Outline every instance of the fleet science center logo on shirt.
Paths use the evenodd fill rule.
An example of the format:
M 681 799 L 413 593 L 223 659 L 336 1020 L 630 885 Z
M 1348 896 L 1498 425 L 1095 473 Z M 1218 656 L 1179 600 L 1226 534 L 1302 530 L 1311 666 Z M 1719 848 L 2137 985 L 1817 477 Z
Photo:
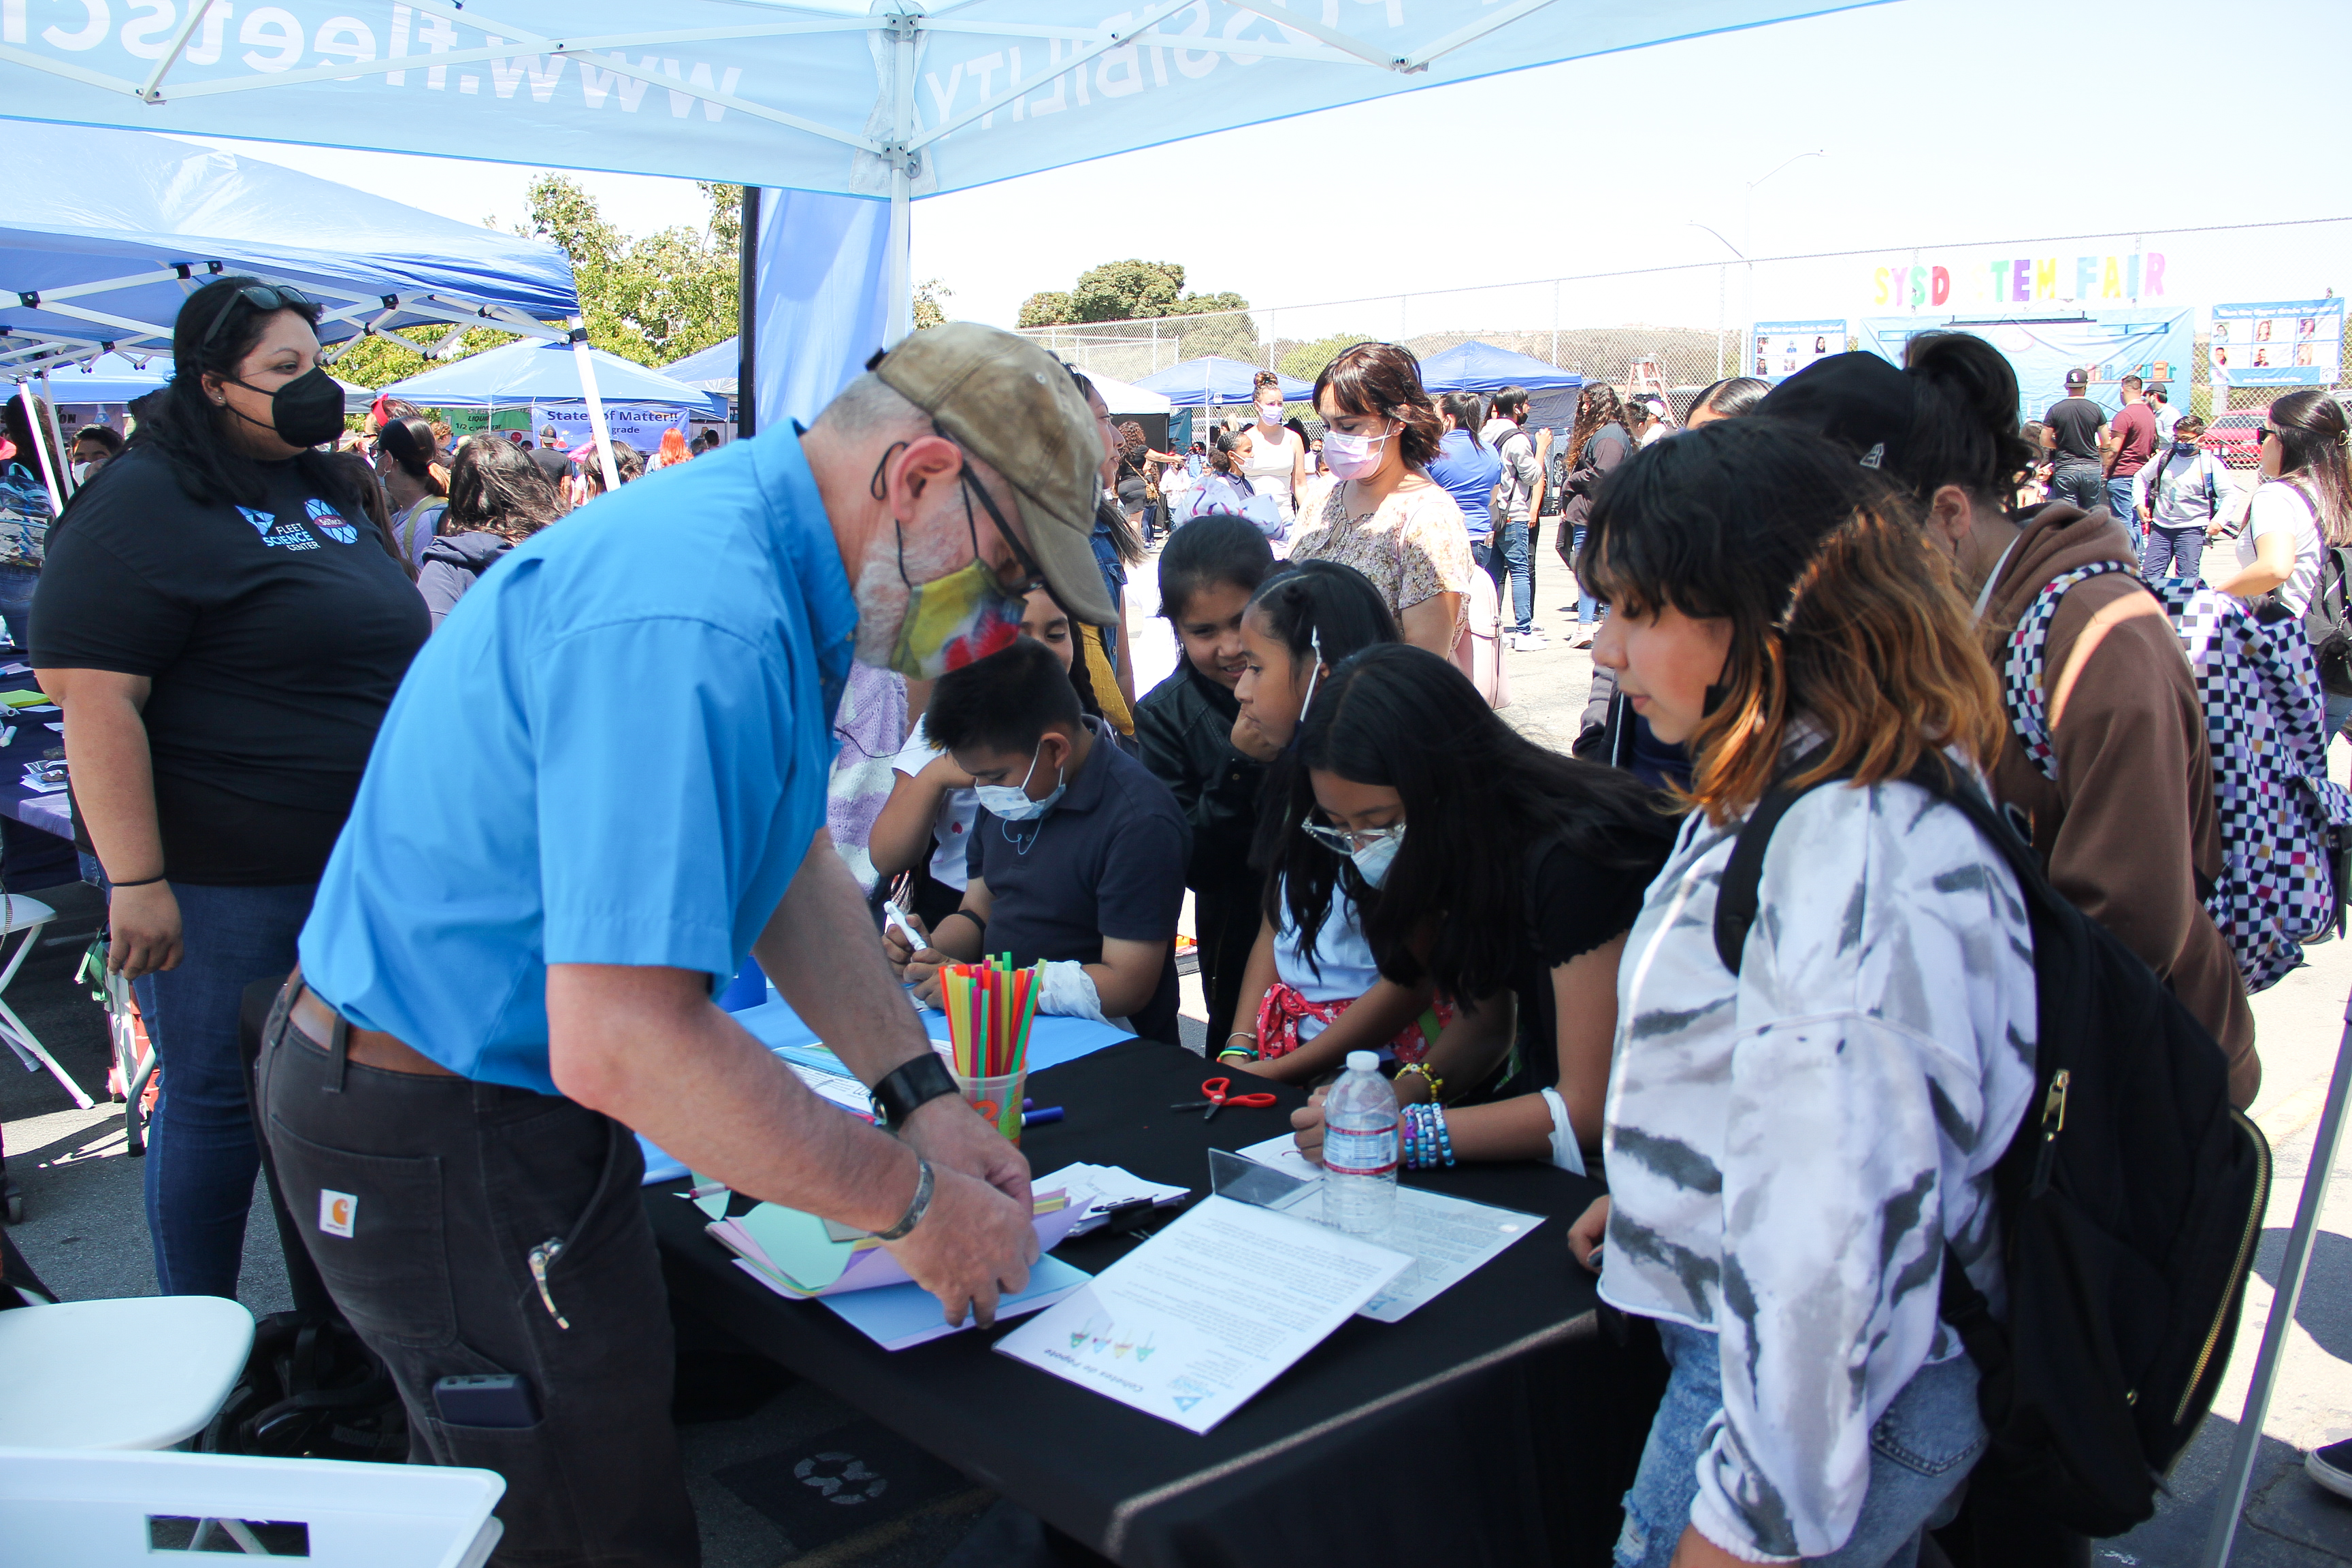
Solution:
M 283 519 L 277 514 L 239 505 L 236 509 L 242 518 L 256 529 L 265 545 L 296 551 L 315 550 L 320 545 L 311 531 L 313 527 L 327 537 L 345 545 L 357 542 L 357 527 L 344 521 L 331 504 L 315 497 L 305 501 L 305 518 L 311 527 L 305 527 L 303 521 Z

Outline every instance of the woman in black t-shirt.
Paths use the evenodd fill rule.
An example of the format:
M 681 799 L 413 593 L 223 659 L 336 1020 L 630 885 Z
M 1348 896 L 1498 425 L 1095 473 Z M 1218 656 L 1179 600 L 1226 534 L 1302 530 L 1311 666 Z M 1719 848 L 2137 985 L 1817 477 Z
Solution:
M 1394 1082 L 1423 1163 L 1537 1158 L 1582 1173 L 1586 1150 L 1598 1148 L 1615 1023 L 1617 962 L 1648 885 L 1671 849 L 1679 821 L 1669 802 L 1624 773 L 1542 749 L 1498 718 L 1453 664 L 1410 645 L 1377 645 L 1341 663 L 1318 690 L 1302 721 L 1289 799 L 1268 805 L 1286 815 L 1268 874 L 1284 879 L 1292 919 L 1304 932 L 1318 930 L 1336 885 L 1357 901 L 1364 936 L 1385 977 L 1405 985 L 1428 979 L 1460 1009 L 1457 1019 L 1487 1016 L 1488 1027 L 1464 1035 L 1487 1046 L 1446 1059 L 1446 1037 L 1422 1065 L 1401 1069 Z M 1454 1110 L 1437 1110 L 1468 1092 L 1512 1040 L 1512 1001 L 1534 1019 L 1529 1074 L 1538 1092 Z M 1323 1138 L 1318 1100 L 1293 1117 L 1301 1148 L 1317 1152 Z
M 75 497 L 53 541 L 36 602 L 33 657 L 42 689 L 62 703 L 77 817 L 110 882 L 110 968 L 133 980 L 163 1068 L 163 1089 L 145 1172 L 148 1215 L 162 1292 L 234 1296 L 257 1158 L 236 1037 L 243 987 L 289 972 L 314 889 L 352 803 L 382 715 L 428 626 L 423 601 L 378 537 L 346 468 L 313 448 L 341 431 L 341 388 L 319 366 L 318 309 L 289 290 L 232 276 L 209 284 L 184 301 L 173 331 L 174 378 L 139 441 Z

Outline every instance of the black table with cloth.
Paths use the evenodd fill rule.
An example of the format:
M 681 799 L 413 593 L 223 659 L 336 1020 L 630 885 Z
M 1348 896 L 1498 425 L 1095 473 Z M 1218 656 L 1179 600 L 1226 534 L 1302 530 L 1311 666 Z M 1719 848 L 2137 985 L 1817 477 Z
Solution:
M 1547 1165 L 1516 1163 L 1407 1174 L 1412 1185 L 1548 1216 L 1543 1226 L 1396 1325 L 1354 1318 L 1210 1433 L 1201 1436 L 997 1353 L 990 1346 L 1010 1325 L 887 1352 L 819 1302 L 786 1300 L 736 1267 L 675 1182 L 646 1190 L 673 1297 L 769 1356 L 1128 1568 L 1205 1564 L 1432 1563 L 1455 1567 L 1605 1563 L 1665 1370 L 1646 1328 L 1602 1322 L 1591 1276 L 1569 1258 L 1564 1229 L 1601 1187 Z M 1278 1084 L 1274 1109 L 1226 1107 L 1213 1121 L 1167 1107 L 1199 1096 L 1204 1062 L 1176 1047 L 1136 1039 L 1032 1075 L 1027 1092 L 1038 1104 L 1066 1106 L 1066 1120 L 1026 1131 L 1022 1147 L 1039 1175 L 1077 1162 L 1120 1165 L 1144 1179 L 1208 1190 L 1207 1148 L 1243 1148 L 1285 1130 L 1302 1092 Z M 1098 1234 L 1066 1242 L 1056 1255 L 1093 1274 L 1108 1268 L 1140 1240 Z

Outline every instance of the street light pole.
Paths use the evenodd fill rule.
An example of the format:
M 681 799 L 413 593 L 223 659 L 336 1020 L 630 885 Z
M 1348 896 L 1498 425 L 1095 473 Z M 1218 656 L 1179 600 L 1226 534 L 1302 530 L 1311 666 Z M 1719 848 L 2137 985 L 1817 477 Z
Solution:
M 1719 266 L 1718 286 L 1717 362 L 1717 380 L 1723 379 L 1724 374 L 1721 341 L 1723 334 L 1723 322 L 1727 281 Z M 1747 254 L 1709 226 L 1691 220 L 1685 226 L 1700 228 L 1725 245 L 1726 248 L 1745 264 L 1748 260 Z M 1743 348 L 1741 363 L 1750 351 Z M 1752 321 L 1748 331 L 1752 338 Z
M 1745 314 L 1747 321 L 1743 363 L 1754 354 L 1756 321 L 1754 296 L 1754 264 L 1745 253 L 1752 249 L 1752 227 L 1753 196 L 1759 187 L 1795 163 L 1807 158 L 1826 157 L 1825 149 L 1794 154 L 1759 178 L 1747 182 L 1743 214 L 1742 258 L 1746 265 L 1747 277 Z

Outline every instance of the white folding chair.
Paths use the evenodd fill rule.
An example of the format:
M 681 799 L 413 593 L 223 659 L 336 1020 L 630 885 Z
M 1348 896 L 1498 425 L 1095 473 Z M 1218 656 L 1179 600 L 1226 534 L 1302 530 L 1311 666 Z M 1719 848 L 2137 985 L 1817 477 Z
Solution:
M 226 1400 L 248 1360 L 255 1331 L 253 1314 L 236 1300 L 213 1296 L 175 1296 L 74 1301 L 0 1311 L 0 1445 L 76 1450 L 165 1449 L 202 1431 Z
M 503 1525 L 490 1512 L 505 1488 L 501 1476 L 481 1469 L 175 1453 L 79 1453 L 0 1447 L 0 1538 L 9 1563 L 74 1564 L 76 1568 L 154 1568 L 161 1554 L 231 1550 L 255 1555 L 299 1556 L 315 1568 L 481 1568 L 500 1538 Z
M 14 1051 L 28 1072 L 44 1067 L 68 1091 L 80 1110 L 92 1109 L 92 1100 L 62 1068 L 5 1000 L 5 990 L 17 973 L 42 930 L 55 918 L 55 910 L 43 902 L 24 895 L 0 893 L 0 941 L 21 931 L 23 936 L 0 972 L 0 1038 Z

